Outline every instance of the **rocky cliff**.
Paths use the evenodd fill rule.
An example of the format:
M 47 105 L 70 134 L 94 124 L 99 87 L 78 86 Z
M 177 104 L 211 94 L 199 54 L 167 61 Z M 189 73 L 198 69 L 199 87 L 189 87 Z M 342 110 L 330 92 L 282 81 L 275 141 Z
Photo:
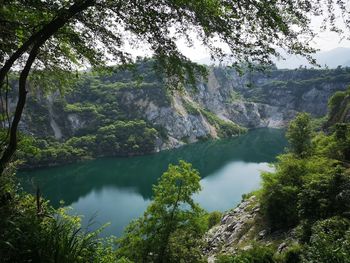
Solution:
M 260 244 L 269 245 L 275 248 L 277 253 L 281 253 L 289 247 L 297 242 L 296 234 L 294 229 L 288 232 L 277 231 L 275 232 L 271 232 L 260 212 L 260 206 L 255 196 L 251 196 L 251 197 L 243 201 L 235 208 L 227 212 L 223 215 L 220 223 L 212 228 L 206 233 L 203 252 L 208 258 L 208 263 L 214 263 L 218 255 L 225 254 L 230 255 L 234 254 L 239 250 L 249 250 L 254 242 L 259 242 Z
M 110 76 L 86 77 L 79 83 L 74 91 L 67 94 L 63 98 L 57 94 L 53 94 L 46 97 L 32 94 L 29 99 L 21 129 L 37 136 L 53 136 L 59 140 L 65 140 L 74 136 L 80 136 L 93 133 L 95 128 L 103 126 L 114 120 L 124 120 L 141 119 L 158 129 L 159 133 L 165 136 L 158 136 L 155 150 L 175 147 L 209 137 L 214 138 L 241 132 L 238 126 L 249 128 L 266 127 L 282 127 L 300 111 L 306 111 L 317 117 L 327 114 L 327 102 L 329 98 L 335 91 L 344 90 L 350 81 L 350 69 L 324 70 L 305 69 L 293 70 L 271 70 L 267 72 L 250 72 L 240 75 L 232 69 L 216 67 L 210 68 L 207 80 L 201 81 L 195 88 L 189 87 L 183 90 L 170 93 L 164 86 L 156 73 L 151 73 L 151 67 L 146 65 L 142 69 L 140 75 L 144 76 L 143 80 L 139 83 L 132 80 L 128 74 L 118 72 Z M 226 131 L 229 126 L 230 132 Z
M 325 123 L 325 128 L 328 129 L 332 126 L 337 123 L 349 123 L 350 121 L 350 87 L 345 91 L 337 91 L 331 98 L 329 102 L 329 106 L 330 110 L 328 115 L 328 119 L 326 125 Z

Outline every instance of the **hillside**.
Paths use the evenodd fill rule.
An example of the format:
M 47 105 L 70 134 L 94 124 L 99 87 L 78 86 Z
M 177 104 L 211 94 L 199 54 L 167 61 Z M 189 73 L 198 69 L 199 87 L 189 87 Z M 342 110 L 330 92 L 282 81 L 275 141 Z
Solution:
M 271 127 L 283 127 L 300 111 L 310 112 L 315 117 L 323 117 L 327 112 L 327 100 L 333 92 L 345 89 L 350 80 L 350 69 L 322 70 L 307 69 L 293 70 L 272 70 L 265 72 L 250 72 L 240 75 L 232 69 L 218 67 L 210 68 L 207 80 L 201 82 L 194 88 L 190 86 L 181 91 L 173 91 L 166 89 L 161 77 L 153 68 L 152 61 L 139 63 L 135 71 L 116 68 L 111 74 L 84 73 L 73 89 L 62 97 L 57 93 L 46 96 L 39 94 L 30 94 L 24 117 L 20 129 L 27 134 L 35 135 L 37 154 L 29 154 L 29 164 L 36 166 L 66 162 L 99 156 L 123 155 L 135 155 L 154 152 L 209 138 L 216 138 L 234 136 L 244 132 L 246 128 Z
M 349 222 L 350 179 L 349 158 L 350 132 L 348 120 L 349 100 L 348 91 L 335 93 L 330 100 L 330 112 L 327 123 L 328 128 L 327 133 L 313 131 L 310 115 L 303 113 L 299 113 L 289 126 L 286 135 L 289 145 L 284 154 L 279 155 L 274 165 L 275 170 L 271 172 L 261 172 L 262 181 L 261 188 L 249 194 L 243 195 L 243 200 L 237 207 L 225 213 L 218 224 L 209 230 L 205 236 L 204 254 L 208 257 L 208 262 L 226 263 L 247 262 L 349 262 L 350 220 Z

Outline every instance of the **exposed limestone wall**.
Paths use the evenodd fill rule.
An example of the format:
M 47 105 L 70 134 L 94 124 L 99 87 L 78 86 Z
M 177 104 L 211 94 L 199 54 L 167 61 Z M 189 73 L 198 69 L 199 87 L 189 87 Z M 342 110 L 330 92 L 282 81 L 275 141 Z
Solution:
M 239 75 L 232 70 L 213 68 L 209 71 L 208 80 L 198 84 L 196 89 L 188 88 L 181 92 L 174 92 L 171 98 L 167 100 L 163 88 L 128 88 L 114 91 L 119 107 L 123 109 L 127 119 L 135 118 L 144 119 L 153 125 L 157 125 L 165 130 L 168 136 L 167 140 L 159 140 L 156 151 L 180 146 L 186 143 L 194 142 L 202 138 L 217 138 L 218 131 L 201 112 L 191 112 L 186 105 L 211 112 L 221 119 L 247 128 L 268 127 L 284 127 L 295 115 L 299 111 L 305 111 L 317 116 L 321 116 L 327 113 L 327 102 L 330 96 L 337 90 L 344 90 L 347 85 L 346 81 L 310 81 L 317 77 L 317 73 L 309 73 L 294 71 L 275 71 L 269 75 L 260 73 Z M 28 104 L 21 126 L 23 131 L 40 136 L 53 136 L 57 139 L 64 139 L 73 136 L 81 130 L 95 124 L 93 117 L 77 113 L 68 113 L 53 106 L 57 95 L 48 97 L 40 96 L 32 103 Z M 79 102 L 79 98 L 68 98 L 67 102 Z M 35 120 L 41 118 L 40 127 L 35 127 Z M 301 87 L 300 81 L 309 81 L 310 83 Z M 38 117 L 34 114 L 39 108 L 41 112 Z

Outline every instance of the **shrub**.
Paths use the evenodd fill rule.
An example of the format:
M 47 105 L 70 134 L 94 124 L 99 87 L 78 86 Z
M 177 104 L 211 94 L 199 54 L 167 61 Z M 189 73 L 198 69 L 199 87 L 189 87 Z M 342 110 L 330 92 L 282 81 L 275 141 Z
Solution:
M 290 122 L 286 135 L 290 145 L 290 150 L 298 156 L 303 157 L 310 154 L 312 133 L 311 120 L 310 115 L 306 113 L 299 113 L 294 120 Z
M 208 229 L 209 229 L 216 225 L 220 223 L 222 217 L 222 213 L 218 211 L 214 211 L 210 213 L 209 212 L 208 219 Z
M 196 263 L 202 261 L 202 254 L 200 248 L 202 236 L 207 229 L 203 221 L 204 212 L 192 199 L 194 193 L 197 193 L 200 189 L 200 180 L 199 173 L 184 161 L 180 161 L 178 165 L 170 165 L 167 171 L 163 174 L 158 183 L 154 188 L 154 198 L 142 217 L 132 222 L 127 228 L 123 237 L 118 241 L 119 247 L 117 252 L 119 256 L 123 256 L 137 262 L 191 262 Z
M 236 254 L 231 256 L 229 255 L 223 255 L 219 256 L 216 262 L 217 263 L 271 263 L 275 262 L 274 259 L 274 253 L 272 249 L 268 246 L 261 245 L 256 243 L 254 243 L 250 249 L 246 250 L 239 250 Z
M 91 232 L 84 230 L 81 226 L 79 217 L 73 216 L 69 216 L 64 209 L 55 209 L 48 205 L 48 203 L 41 200 L 36 200 L 32 195 L 22 194 L 13 198 L 5 211 L 3 205 L 0 210 L 2 220 L 1 224 L 0 233 L 1 238 L 0 247 L 1 262 L 7 263 L 32 262 L 46 262 L 50 263 L 58 262 L 77 263 L 81 262 L 104 263 L 117 261 L 113 247 L 113 239 L 105 240 L 104 241 L 98 238 L 101 229 Z
M 309 244 L 307 247 L 305 255 L 305 262 L 318 262 L 322 263 L 335 262 L 350 262 L 350 220 L 339 217 L 334 217 L 319 222 L 315 224 L 312 228 L 312 233 Z

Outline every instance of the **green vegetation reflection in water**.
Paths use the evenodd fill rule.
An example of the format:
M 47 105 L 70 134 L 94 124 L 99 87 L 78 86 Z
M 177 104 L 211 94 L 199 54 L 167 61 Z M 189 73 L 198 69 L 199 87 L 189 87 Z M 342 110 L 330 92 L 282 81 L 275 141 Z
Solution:
M 239 202 L 242 194 L 250 191 L 258 187 L 260 182 L 259 170 L 268 168 L 267 162 L 273 162 L 277 154 L 281 153 L 286 145 L 286 141 L 284 137 L 284 131 L 275 129 L 257 129 L 249 132 L 241 137 L 212 141 L 201 142 L 176 149 L 150 155 L 127 158 L 103 158 L 92 161 L 58 167 L 19 172 L 18 175 L 21 179 L 24 188 L 30 192 L 34 192 L 33 185 L 38 185 L 45 196 L 55 207 L 59 206 L 59 201 L 63 200 L 65 204 L 73 207 L 75 213 L 84 215 L 87 220 L 96 213 L 95 221 L 102 224 L 108 222 L 112 222 L 111 226 L 106 229 L 105 234 L 114 234 L 119 235 L 130 220 L 141 215 L 148 205 L 152 192 L 152 186 L 166 169 L 170 163 L 176 163 L 180 158 L 190 163 L 201 173 L 203 190 L 196 198 L 200 205 L 209 211 L 216 210 L 227 210 Z

